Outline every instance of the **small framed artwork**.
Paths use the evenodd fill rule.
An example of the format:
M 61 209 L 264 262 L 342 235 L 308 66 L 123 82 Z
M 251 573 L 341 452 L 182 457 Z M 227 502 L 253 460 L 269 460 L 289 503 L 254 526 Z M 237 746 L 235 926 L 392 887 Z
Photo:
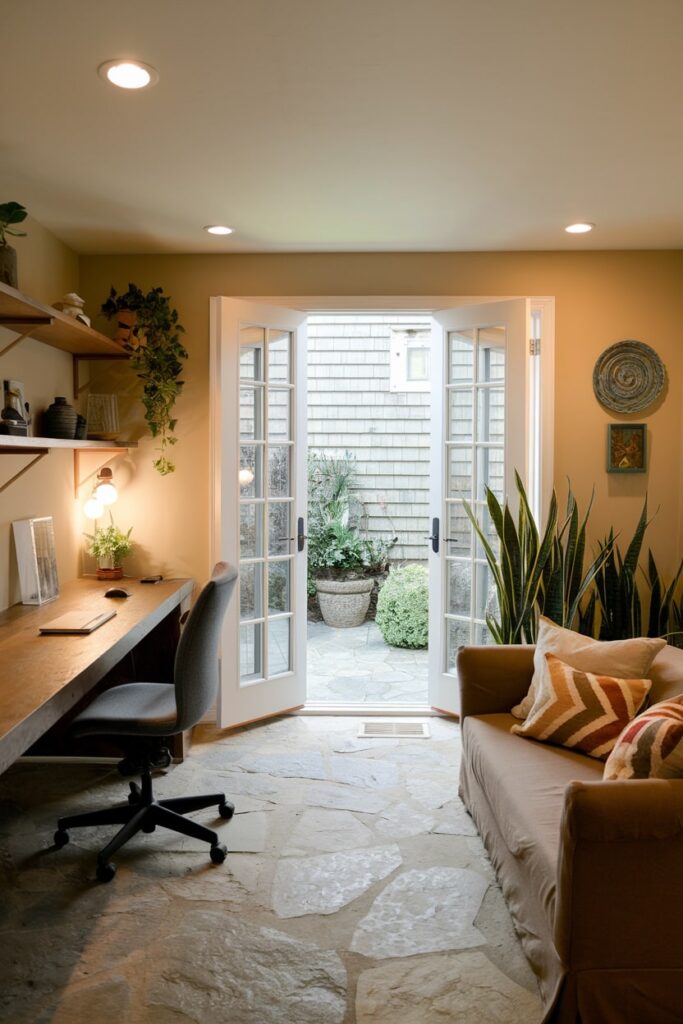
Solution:
M 22 598 L 22 603 L 41 605 L 58 597 L 59 591 L 53 522 L 51 515 L 12 522 Z
M 646 424 L 608 424 L 608 444 L 607 471 L 611 473 L 641 473 L 646 471 L 646 452 L 647 430 Z

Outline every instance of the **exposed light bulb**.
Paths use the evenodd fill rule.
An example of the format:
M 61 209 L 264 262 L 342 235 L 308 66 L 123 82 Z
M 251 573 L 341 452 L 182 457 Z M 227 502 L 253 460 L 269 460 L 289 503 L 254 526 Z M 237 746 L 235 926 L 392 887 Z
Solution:
M 239 471 L 239 482 L 241 486 L 248 486 L 253 482 L 254 478 L 254 473 L 250 468 L 246 468 Z
M 116 487 L 110 483 L 100 483 L 96 488 L 94 494 L 98 502 L 105 506 L 112 505 L 118 499 L 118 493 Z
M 117 87 L 129 90 L 135 90 L 156 84 L 159 78 L 158 72 L 152 66 L 130 59 L 117 59 L 105 62 L 98 69 L 99 75 Z
M 95 496 L 91 496 L 85 503 L 83 509 L 84 515 L 91 520 L 99 519 L 104 514 L 104 506 Z
M 222 225 L 208 225 L 210 226 L 205 226 L 204 230 L 214 235 L 228 235 L 233 233 L 233 229 L 230 227 Z
M 581 234 L 591 232 L 595 225 L 588 222 L 579 222 L 568 225 L 565 229 L 566 232 L 572 234 Z

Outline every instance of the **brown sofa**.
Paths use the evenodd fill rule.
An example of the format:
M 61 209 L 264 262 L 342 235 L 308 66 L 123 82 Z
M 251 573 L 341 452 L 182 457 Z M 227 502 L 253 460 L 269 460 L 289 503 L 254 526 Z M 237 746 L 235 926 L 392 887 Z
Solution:
M 457 662 L 461 693 L 462 757 L 460 792 L 488 850 L 528 959 L 536 973 L 545 1011 L 544 1024 L 677 1024 L 683 1023 L 683 780 L 602 781 L 603 761 L 509 733 L 515 720 L 508 712 L 527 692 L 533 672 L 533 647 L 462 647 Z M 657 655 L 649 674 L 653 681 L 652 703 L 683 692 L 683 652 L 667 647 Z

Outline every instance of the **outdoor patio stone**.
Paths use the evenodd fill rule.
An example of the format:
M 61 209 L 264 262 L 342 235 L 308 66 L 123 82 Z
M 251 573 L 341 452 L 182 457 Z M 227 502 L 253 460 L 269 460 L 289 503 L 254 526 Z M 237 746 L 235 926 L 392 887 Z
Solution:
M 510 979 L 491 963 L 482 952 L 464 952 L 459 954 L 418 957 L 408 962 L 388 963 L 363 971 L 358 980 L 356 999 L 356 1024 L 424 1024 L 429 1021 L 456 1021 L 461 1024 L 537 1024 L 541 1016 L 538 1000 L 533 994 Z
M 346 851 L 303 858 L 283 858 L 278 864 L 273 884 L 272 905 L 275 912 L 280 918 L 300 917 L 309 914 L 332 914 L 360 896 L 373 884 L 390 874 L 401 864 L 402 858 L 398 846 L 391 844 L 367 848 L 357 851 Z
M 417 811 L 406 803 L 399 803 L 382 812 L 376 823 L 376 828 L 378 832 L 398 839 L 431 831 L 435 823 L 434 818 Z
M 428 869 L 415 869 L 402 873 L 379 894 L 367 916 L 360 921 L 353 936 L 351 950 L 377 959 L 406 956 L 452 949 L 461 949 L 485 944 L 486 940 L 473 923 L 489 883 L 478 873 L 462 868 L 435 867 Z
M 194 910 L 186 914 L 175 930 L 170 932 L 152 951 L 155 969 L 148 972 L 146 1003 L 148 1007 L 163 1007 L 186 1014 L 192 1022 L 234 1021 L 240 1024 L 282 1024 L 286 1021 L 301 1024 L 342 1024 L 346 1006 L 346 972 L 338 955 L 291 937 L 278 930 L 247 924 L 233 914 L 216 911 Z M 194 951 L 191 958 L 186 953 L 190 948 Z
M 285 855 L 306 853 L 312 850 L 328 852 L 353 849 L 369 845 L 374 839 L 373 833 L 348 810 L 318 809 L 305 810 L 290 836 L 288 844 L 283 851 Z
M 308 805 L 374 814 L 384 809 L 389 802 L 387 798 L 379 792 L 347 785 L 332 783 L 319 783 L 311 786 L 306 794 L 305 800 Z

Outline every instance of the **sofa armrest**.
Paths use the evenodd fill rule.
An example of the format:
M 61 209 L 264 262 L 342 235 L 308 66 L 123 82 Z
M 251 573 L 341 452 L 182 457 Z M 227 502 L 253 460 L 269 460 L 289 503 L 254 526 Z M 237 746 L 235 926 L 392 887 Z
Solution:
M 649 779 L 576 783 L 567 786 L 561 830 L 554 929 L 556 947 L 562 961 L 576 970 L 637 968 L 681 968 L 683 964 L 683 931 L 680 924 L 683 902 L 683 779 L 667 780 Z
M 494 646 L 464 646 L 458 651 L 456 663 L 460 689 L 461 709 L 461 722 L 469 715 L 488 714 L 507 712 L 527 694 L 533 674 L 533 659 L 534 647 L 529 645 L 498 645 Z

